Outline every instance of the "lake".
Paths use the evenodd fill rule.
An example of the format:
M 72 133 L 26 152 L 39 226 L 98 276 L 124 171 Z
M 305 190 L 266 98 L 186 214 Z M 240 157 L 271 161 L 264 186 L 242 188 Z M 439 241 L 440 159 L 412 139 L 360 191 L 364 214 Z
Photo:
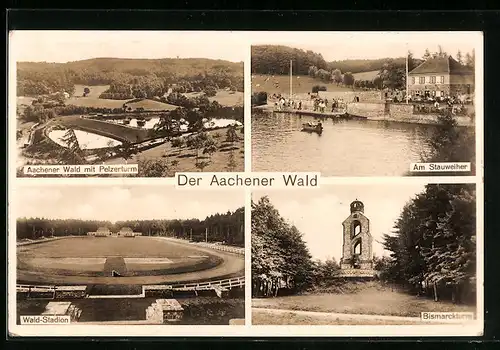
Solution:
M 121 142 L 113 139 L 92 133 L 74 129 L 74 132 L 79 144 L 81 149 L 95 149 L 118 146 Z M 64 147 L 68 147 L 66 143 L 62 141 L 62 139 L 66 133 L 67 129 L 63 130 L 53 130 L 48 134 L 49 138 L 58 144 Z
M 240 126 L 243 124 L 233 119 L 225 119 L 222 118 L 218 119 L 211 119 L 204 122 L 204 128 L 207 129 L 227 127 L 227 126 L 232 125 Z M 152 129 L 160 122 L 160 118 L 154 117 L 146 121 L 144 126 L 139 126 L 136 118 L 131 118 L 128 126 L 133 127 L 145 129 Z M 188 126 L 189 122 L 182 120 L 184 122 L 180 126 L 180 131 L 187 131 Z M 114 123 L 123 125 L 123 119 L 110 119 L 107 121 Z
M 403 176 L 409 171 L 410 163 L 422 161 L 422 157 L 429 149 L 427 141 L 435 130 L 435 126 L 403 123 L 361 120 L 334 120 L 330 118 L 321 118 L 324 127 L 322 135 L 300 131 L 303 123 L 321 121 L 318 118 L 286 114 L 261 113 L 252 115 L 252 171 L 295 172 L 319 171 L 324 176 Z

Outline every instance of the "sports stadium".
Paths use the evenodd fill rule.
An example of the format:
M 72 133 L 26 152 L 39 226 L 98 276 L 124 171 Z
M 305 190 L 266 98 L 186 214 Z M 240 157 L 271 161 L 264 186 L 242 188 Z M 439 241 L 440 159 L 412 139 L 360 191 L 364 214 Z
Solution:
M 72 322 L 149 324 L 228 324 L 235 319 L 244 319 L 244 248 L 219 243 L 197 242 L 165 236 L 146 236 L 127 227 L 114 232 L 104 227 L 100 227 L 94 232 L 90 231 L 83 235 L 56 237 L 19 241 L 17 247 L 17 316 L 40 315 L 58 315 L 69 316 Z

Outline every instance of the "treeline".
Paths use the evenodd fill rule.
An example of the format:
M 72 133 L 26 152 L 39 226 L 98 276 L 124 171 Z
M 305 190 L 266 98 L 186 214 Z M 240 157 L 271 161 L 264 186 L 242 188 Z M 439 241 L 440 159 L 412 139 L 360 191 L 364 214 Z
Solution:
M 319 69 L 328 69 L 328 64 L 321 55 L 310 50 L 307 51 L 291 47 L 276 45 L 261 45 L 257 46 L 252 46 L 251 72 L 255 74 L 284 75 L 289 74 L 290 68 L 290 60 L 294 61 L 292 69 L 294 75 L 307 75 L 310 66 L 315 66 Z
M 228 88 L 243 91 L 243 63 L 235 63 L 221 60 L 199 59 L 131 59 L 99 58 L 88 60 L 64 63 L 26 62 L 18 62 L 17 69 L 17 78 L 18 82 L 17 91 L 18 96 L 37 96 L 63 90 L 72 95 L 74 91 L 74 84 L 89 85 L 115 85 L 100 98 L 122 99 L 122 97 L 133 95 L 138 98 L 150 98 L 154 96 L 162 96 L 168 89 L 176 84 L 188 91 L 183 92 L 201 91 L 210 90 L 210 88 L 221 89 Z M 123 86 L 129 86 L 131 90 L 123 89 Z
M 446 299 L 456 302 L 475 301 L 476 275 L 476 190 L 474 184 L 432 184 L 426 186 L 424 191 L 406 204 L 395 224 L 395 231 L 391 234 L 385 234 L 383 240 L 384 248 L 391 252 L 390 258 L 382 261 L 379 267 L 382 279 L 408 287 L 416 293 L 434 296 L 435 300 Z
M 114 224 L 108 221 L 89 220 L 67 219 L 23 218 L 19 218 L 16 223 L 16 232 L 18 240 L 28 239 L 33 240 L 52 237 L 58 237 L 72 235 L 87 235 L 87 232 L 95 232 L 100 227 L 106 227 L 113 232 L 117 232 L 124 227 L 128 227 L 136 232 L 140 232 L 145 236 L 167 236 L 186 239 L 192 238 L 193 241 L 204 241 L 207 237 L 209 242 L 225 242 L 233 245 L 244 246 L 244 208 L 242 207 L 233 212 L 217 213 L 207 217 L 203 220 L 196 219 L 176 220 L 135 220 L 119 221 Z

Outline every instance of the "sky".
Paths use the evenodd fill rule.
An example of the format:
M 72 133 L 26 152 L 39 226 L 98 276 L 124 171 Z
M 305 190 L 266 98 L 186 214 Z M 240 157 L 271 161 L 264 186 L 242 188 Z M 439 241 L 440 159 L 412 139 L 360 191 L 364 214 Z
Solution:
M 474 47 L 477 52 L 482 48 L 482 34 L 478 32 L 290 32 L 286 33 L 270 33 L 260 40 L 254 40 L 254 44 L 269 45 L 283 45 L 321 53 L 326 61 L 331 61 L 349 59 L 371 59 L 404 56 L 409 49 L 416 58 L 421 58 L 427 47 L 431 52 L 438 51 L 438 45 L 442 46 L 443 50 L 454 57 L 460 48 L 462 53 L 471 52 Z
M 201 220 L 212 214 L 233 211 L 244 205 L 244 191 L 227 191 L 219 192 L 215 190 L 203 191 L 176 190 L 174 186 L 115 186 L 103 185 L 81 186 L 49 186 L 21 187 L 16 190 L 15 200 L 22 205 L 17 206 L 16 217 L 40 217 L 58 219 L 108 220 L 114 222 L 123 220 L 146 219 L 184 219 L 197 218 Z
M 285 45 L 321 53 L 327 61 L 362 58 L 366 59 L 404 56 L 408 49 L 412 51 L 416 57 L 421 57 L 427 47 L 432 51 L 437 51 L 440 44 L 446 52 L 455 56 L 459 48 L 463 52 L 470 52 L 475 48 L 482 51 L 482 34 L 477 32 L 298 32 L 202 32 L 131 31 L 16 31 L 10 34 L 17 61 L 28 61 L 65 62 L 100 57 L 141 58 L 200 58 L 222 59 L 237 62 L 245 61 L 251 44 L 274 44 Z
M 16 31 L 11 36 L 12 43 L 16 57 L 16 61 L 47 62 L 56 62 L 61 63 L 100 57 L 127 58 L 184 58 L 201 58 L 220 59 L 235 62 L 241 62 L 245 60 L 246 48 L 244 44 L 233 32 L 205 32 L 201 33 L 193 32 L 136 31 Z
M 332 258 L 339 262 L 342 255 L 342 236 L 343 232 L 342 223 L 350 214 L 350 203 L 356 199 L 364 203 L 364 214 L 370 221 L 370 232 L 373 238 L 373 253 L 377 256 L 389 255 L 381 245 L 383 233 L 390 233 L 405 204 L 417 194 L 424 190 L 424 185 L 418 184 L 393 184 L 361 185 L 326 185 L 316 190 L 288 190 L 254 191 L 252 199 L 256 201 L 266 194 L 273 205 L 284 219 L 294 225 L 303 233 L 303 237 L 314 259 L 326 260 Z

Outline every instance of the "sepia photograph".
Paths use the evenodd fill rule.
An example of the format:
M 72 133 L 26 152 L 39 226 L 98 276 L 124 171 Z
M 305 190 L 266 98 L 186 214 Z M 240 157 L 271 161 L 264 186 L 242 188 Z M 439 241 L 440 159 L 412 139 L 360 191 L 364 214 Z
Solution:
M 209 171 L 213 172 L 244 171 L 243 92 L 244 85 L 243 70 L 246 48 L 232 32 L 203 32 L 39 31 L 13 31 L 9 38 L 11 61 L 15 66 L 15 85 L 11 91 L 16 91 L 15 134 L 17 153 L 16 168 L 18 177 L 100 176 L 171 177 L 177 172 Z M 41 165 L 61 165 L 57 169 Z
M 479 324 L 482 316 L 479 301 L 482 297 L 482 286 L 476 271 L 478 266 L 477 241 L 483 232 L 476 232 L 476 184 L 398 184 L 365 185 L 326 185 L 316 191 L 272 191 L 254 190 L 252 196 L 252 325 L 412 325 Z
M 482 35 L 474 32 L 422 32 L 416 33 L 342 32 L 328 33 L 306 32 L 269 34 L 265 40 L 255 41 L 251 48 L 252 126 L 252 171 L 320 171 L 323 176 L 389 176 L 436 175 L 474 175 L 476 163 L 476 80 L 482 81 L 482 72 L 476 64 L 476 54 L 482 50 Z M 411 167 L 416 163 L 423 163 L 432 165 Z
M 37 325 L 42 320 L 83 325 L 241 325 L 245 322 L 244 231 L 244 194 L 240 191 L 226 191 L 223 196 L 215 196 L 213 191 L 182 192 L 170 186 L 95 186 L 90 188 L 82 185 L 60 186 L 51 185 L 42 187 L 25 186 L 16 190 L 16 227 L 9 231 L 16 239 L 16 321 L 18 325 Z

